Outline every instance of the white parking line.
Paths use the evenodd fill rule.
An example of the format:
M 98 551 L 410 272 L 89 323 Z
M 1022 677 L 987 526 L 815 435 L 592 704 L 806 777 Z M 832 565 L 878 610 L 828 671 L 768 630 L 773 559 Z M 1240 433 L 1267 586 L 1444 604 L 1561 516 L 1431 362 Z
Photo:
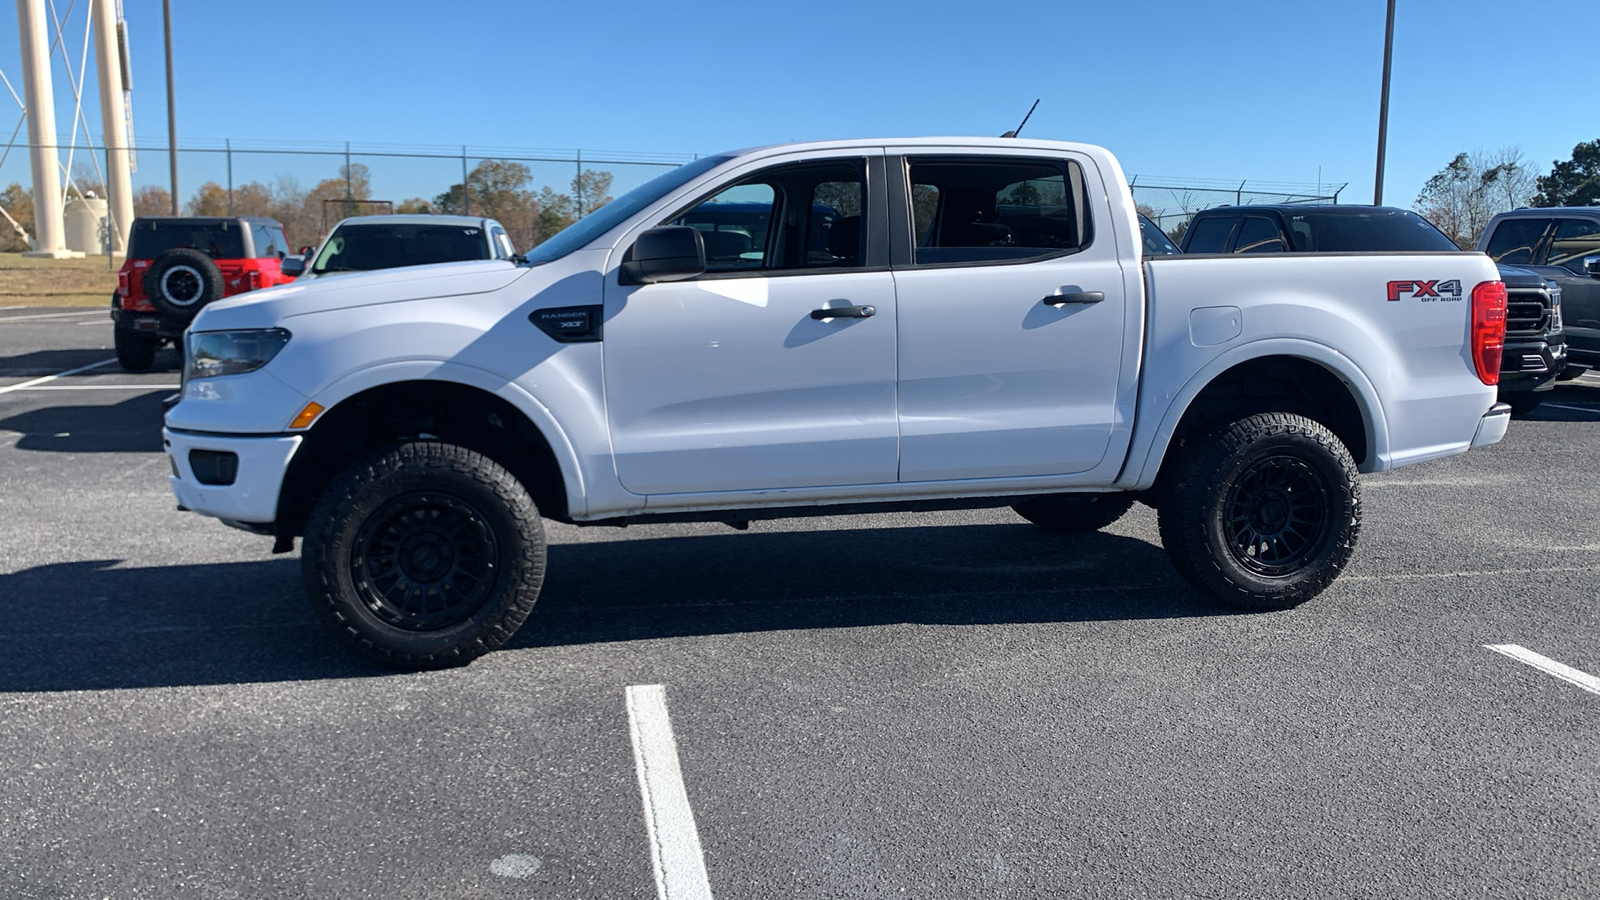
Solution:
M 105 360 L 58 373 L 42 377 L 10 386 L 0 387 L 0 394 L 23 390 L 64 377 L 104 366 L 116 362 L 115 357 Z
M 1590 408 L 1578 407 L 1560 404 L 1550 403 L 1545 403 L 1544 406 L 1551 408 L 1567 410 L 1572 411 L 1583 412 L 1595 415 L 1600 415 L 1600 410 Z
M 1526 664 L 1592 693 L 1600 696 L 1600 679 L 1581 671 L 1550 659 L 1516 644 L 1503 644 L 1499 645 L 1484 645 L 1486 648 Z
M 49 385 L 29 387 L 15 386 L 12 390 L 25 391 L 83 391 L 106 390 L 178 390 L 182 386 L 178 384 L 123 384 L 113 385 L 97 384 L 95 385 Z
M 625 690 L 631 735 L 649 839 L 659 900 L 711 900 L 712 896 L 698 834 L 682 777 L 677 750 L 665 699 L 664 686 L 658 685 L 631 685 Z
M 46 314 L 13 316 L 0 316 L 0 322 L 5 322 L 42 319 L 48 319 L 74 317 L 89 315 L 96 315 L 109 316 L 105 310 L 93 309 L 79 312 Z

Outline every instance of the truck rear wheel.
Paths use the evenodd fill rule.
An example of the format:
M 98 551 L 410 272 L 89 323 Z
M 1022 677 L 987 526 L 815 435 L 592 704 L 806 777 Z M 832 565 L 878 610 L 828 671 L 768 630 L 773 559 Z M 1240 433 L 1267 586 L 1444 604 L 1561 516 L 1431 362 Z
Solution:
M 129 372 L 147 372 L 153 367 L 160 340 L 156 335 L 140 333 L 119 327 L 114 327 L 114 346 L 116 358 L 123 369 Z
M 1025 519 L 1048 530 L 1069 533 L 1081 533 L 1099 530 L 1115 522 L 1132 507 L 1133 497 L 1124 493 L 1076 493 L 1048 495 L 1032 498 L 1011 508 Z
M 1360 495 L 1355 463 L 1345 445 L 1323 425 L 1297 414 L 1265 413 L 1241 419 L 1214 436 L 1200 440 L 1175 461 L 1175 475 L 1159 508 L 1161 538 L 1178 572 L 1193 585 L 1232 606 L 1250 610 L 1280 610 L 1295 607 L 1323 591 L 1343 569 L 1354 550 L 1360 523 Z
M 488 457 L 465 448 L 438 442 L 411 442 L 366 458 L 337 476 L 312 509 L 303 542 L 302 575 L 317 615 L 337 638 L 362 657 L 398 669 L 431 669 L 463 665 L 503 645 L 526 620 L 538 596 L 545 566 L 546 546 L 539 512 L 525 488 L 514 476 Z

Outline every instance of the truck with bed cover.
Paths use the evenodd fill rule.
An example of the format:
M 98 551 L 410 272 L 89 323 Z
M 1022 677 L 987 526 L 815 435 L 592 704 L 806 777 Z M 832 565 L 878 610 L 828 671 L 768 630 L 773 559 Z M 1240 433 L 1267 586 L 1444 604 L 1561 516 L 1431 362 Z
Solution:
M 1161 538 L 1181 576 L 1222 602 L 1253 610 L 1292 608 L 1326 588 L 1351 558 L 1362 516 L 1358 477 L 1499 442 L 1510 420 L 1495 394 L 1507 298 L 1492 262 L 1476 252 L 1144 258 L 1133 200 L 1117 159 L 1099 146 L 1027 139 L 919 138 L 781 145 L 703 157 L 627 193 L 515 260 L 424 266 L 302 282 L 208 305 L 189 331 L 183 389 L 163 429 L 179 505 L 273 537 L 280 552 L 302 537 L 301 575 L 320 620 L 356 653 L 398 668 L 458 666 L 503 644 L 531 613 L 546 565 L 542 517 L 576 524 L 750 520 L 877 510 L 1005 507 L 1046 528 L 1072 533 L 1105 527 L 1140 499 L 1157 508 Z M 766 214 L 738 224 L 740 251 L 707 254 L 708 235 L 727 231 L 718 204 L 761 204 Z

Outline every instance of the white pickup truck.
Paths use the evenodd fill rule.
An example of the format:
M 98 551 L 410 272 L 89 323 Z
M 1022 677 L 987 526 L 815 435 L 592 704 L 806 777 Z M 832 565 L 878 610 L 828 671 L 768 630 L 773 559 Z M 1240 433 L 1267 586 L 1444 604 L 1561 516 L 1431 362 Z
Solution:
M 532 611 L 546 559 L 541 517 L 577 524 L 760 519 L 869 510 L 1010 507 L 1042 527 L 1071 532 L 1102 528 L 1140 499 L 1158 508 L 1161 537 L 1180 575 L 1224 602 L 1256 610 L 1293 607 L 1326 588 L 1351 557 L 1361 517 L 1357 476 L 1492 445 L 1507 431 L 1509 408 L 1495 401 L 1506 297 L 1492 261 L 1478 253 L 1143 257 L 1135 208 L 1117 159 L 1097 146 L 1021 139 L 929 138 L 790 144 L 707 157 L 667 173 L 588 216 L 518 260 L 395 270 L 287 285 L 212 303 L 188 331 L 185 384 L 164 428 L 179 505 L 276 538 L 278 552 L 303 535 L 303 580 L 321 619 L 357 653 L 400 668 L 460 665 L 503 644 Z

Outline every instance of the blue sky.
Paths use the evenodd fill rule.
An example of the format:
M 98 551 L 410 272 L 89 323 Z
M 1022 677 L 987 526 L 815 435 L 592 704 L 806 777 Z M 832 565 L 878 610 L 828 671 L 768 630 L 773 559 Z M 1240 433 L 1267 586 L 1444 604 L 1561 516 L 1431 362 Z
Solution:
M 1302 2 L 920 2 L 697 3 L 336 0 L 255 3 L 173 0 L 179 142 L 402 144 L 692 154 L 781 141 L 870 136 L 996 134 L 1014 127 L 1036 97 L 1042 100 L 1024 134 L 1102 144 L 1117 153 L 1130 175 L 1285 182 L 1349 182 L 1343 202 L 1368 202 L 1372 196 L 1385 0 Z M 1600 120 L 1582 87 L 1600 81 L 1600 54 L 1593 52 L 1594 3 L 1547 0 L 1511 4 L 1461 0 L 1399 0 L 1385 201 L 1409 206 L 1424 182 L 1459 151 L 1517 146 L 1542 173 L 1580 142 L 1600 139 Z M 143 145 L 164 144 L 166 106 L 160 0 L 124 0 L 132 40 L 135 130 Z M 440 191 L 460 167 L 424 173 L 398 167 L 373 175 L 377 195 L 398 197 Z M 16 31 L 0 30 L 0 68 L 21 92 Z M 58 123 L 65 133 L 72 108 L 60 57 L 55 68 Z M 146 152 L 135 183 L 164 181 L 165 158 Z M 75 0 L 68 40 L 75 70 L 86 0 Z M 16 106 L 0 93 L 0 141 L 17 122 Z M 15 152 L 0 181 L 28 180 Z M 328 177 L 338 166 L 332 159 L 300 178 Z M 186 197 L 209 172 L 183 175 Z M 86 107 L 97 136 L 100 118 L 91 92 Z M 271 179 L 265 169 L 236 177 Z

